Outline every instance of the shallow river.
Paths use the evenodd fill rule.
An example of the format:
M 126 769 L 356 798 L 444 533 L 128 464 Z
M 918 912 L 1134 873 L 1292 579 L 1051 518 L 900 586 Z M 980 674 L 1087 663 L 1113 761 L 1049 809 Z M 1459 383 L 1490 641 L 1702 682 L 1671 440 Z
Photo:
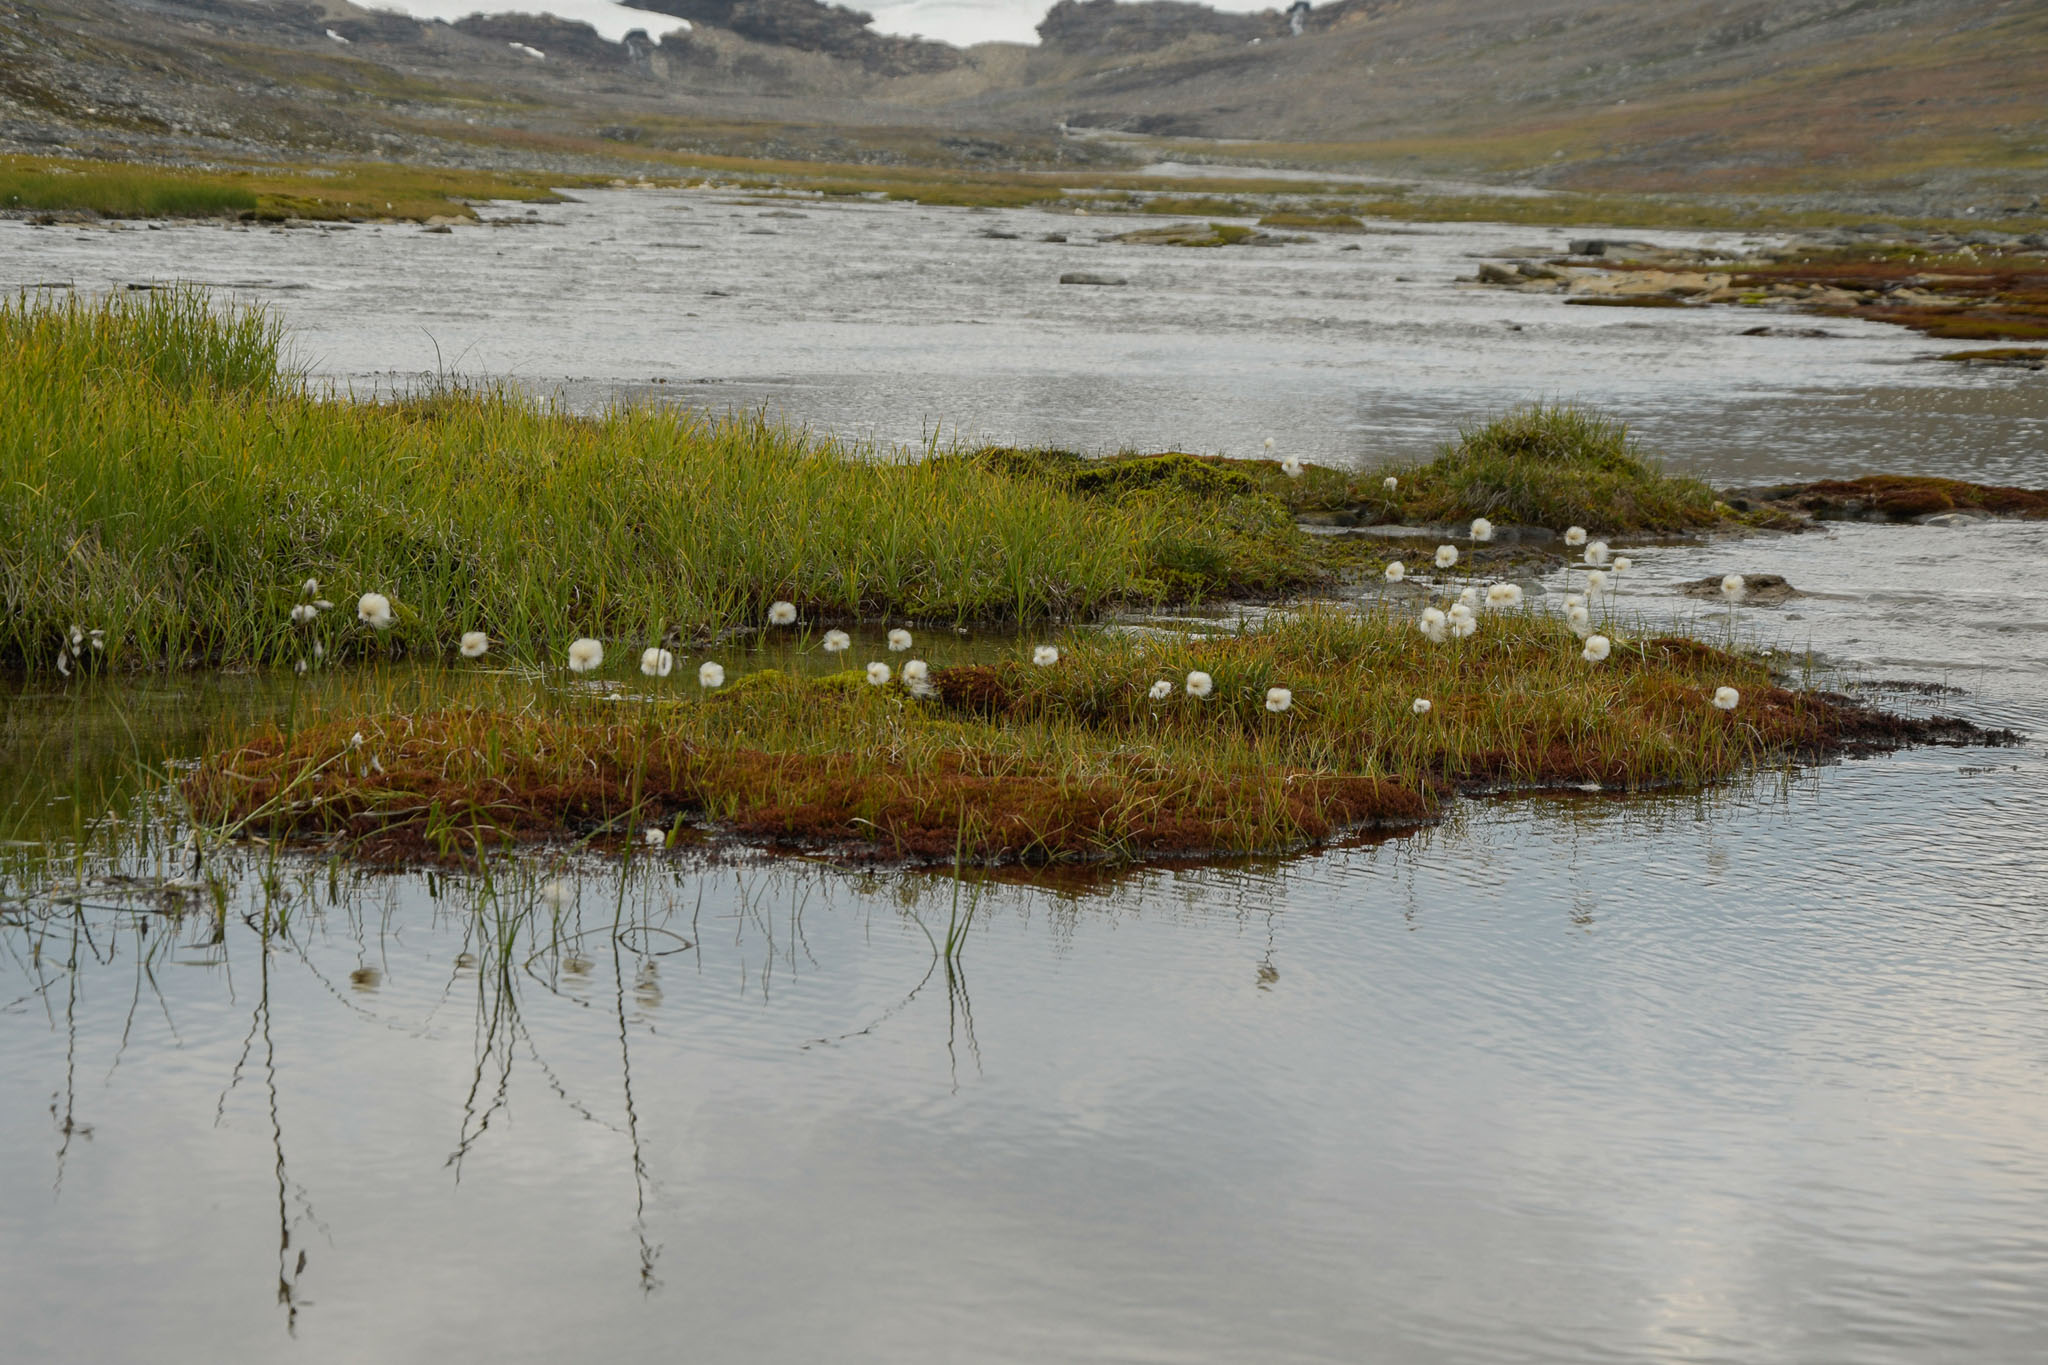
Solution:
M 2 682 L 0 920 L 0 1313 L 10 1360 L 1403 1361 L 2029 1361 L 2048 1353 L 2048 1154 L 2048 766 L 2039 740 L 1995 751 L 1936 749 L 1760 777 L 1697 797 L 1470 802 L 1428 833 L 1278 862 L 986 884 L 786 862 L 523 862 L 480 878 L 373 873 L 241 848 L 215 864 L 222 896 L 174 889 L 191 871 L 171 813 L 108 826 L 133 757 L 192 751 L 215 720 L 284 704 L 266 680 L 188 678 L 99 691 L 45 677 Z M 1537 300 L 1451 291 L 1463 250 L 1543 235 L 1471 226 L 1272 253 L 1171 255 L 973 237 L 990 222 L 1034 234 L 1073 222 L 919 209 L 818 209 L 758 240 L 706 227 L 700 261 L 815 230 L 817 241 L 724 300 L 678 301 L 680 269 L 645 245 L 662 222 L 728 222 L 708 195 L 619 194 L 545 212 L 562 227 L 461 232 L 76 234 L 0 223 L 0 269 L 94 280 L 180 273 L 309 283 L 277 298 L 331 374 L 365 383 L 420 365 L 417 318 L 478 366 L 535 380 L 588 366 L 584 397 L 633 377 L 723 375 L 834 429 L 900 435 L 901 406 L 928 392 L 964 424 L 1011 438 L 1247 449 L 1270 429 L 1333 456 L 1410 443 L 1522 391 L 1593 395 L 1650 425 L 1675 457 L 1718 476 L 1948 463 L 2048 486 L 2040 378 L 1958 376 L 1910 361 L 1924 343 L 1849 325 L 1834 343 L 1736 339 L 1737 321 L 1654 314 L 1648 331 Z M 1641 548 L 1620 609 L 1773 644 L 1895 704 L 2048 735 L 2048 525 L 1992 524 Z M 637 276 L 592 260 L 548 300 L 416 263 L 505 253 L 511 279 L 609 231 Z M 1724 570 L 1782 573 L 1810 595 L 1730 621 L 1672 585 Z M 935 277 L 925 300 L 857 280 L 918 249 Z M 1014 284 L 1031 273 L 1116 264 L 1131 292 Z M 972 915 L 966 950 L 950 974 L 931 948 L 953 914 Z M 1289 301 L 1272 283 L 1293 270 L 1312 297 Z
M 2028 372 L 1964 371 L 1931 358 L 1956 348 L 1878 323 L 1823 320 L 1831 340 L 1742 336 L 1755 325 L 1813 327 L 1816 319 L 1744 309 L 1634 310 L 1564 307 L 1557 298 L 1451 286 L 1493 252 L 1599 233 L 1480 224 L 1408 225 L 1279 248 L 1181 249 L 1114 244 L 1107 236 L 1172 220 L 856 203 L 757 203 L 709 192 L 577 191 L 578 204 L 489 207 L 483 216 L 534 225 L 460 228 L 446 235 L 366 223 L 341 230 L 180 226 L 79 229 L 0 222 L 0 288 L 58 282 L 89 290 L 175 280 L 207 282 L 277 306 L 297 330 L 298 353 L 318 374 L 366 392 L 420 384 L 438 373 L 513 378 L 581 405 L 654 397 L 719 411 L 760 407 L 853 438 L 913 444 L 927 437 L 1253 454 L 1268 435 L 1307 458 L 1334 463 L 1423 455 L 1457 428 L 1522 400 L 1571 398 L 1597 403 L 1632 421 L 1674 464 L 1728 481 L 1885 471 L 2025 482 L 2048 447 L 2048 380 Z M 1618 235 L 1676 245 L 1744 242 L 1735 236 L 1623 230 Z M 1126 278 L 1126 287 L 1059 285 L 1071 271 Z

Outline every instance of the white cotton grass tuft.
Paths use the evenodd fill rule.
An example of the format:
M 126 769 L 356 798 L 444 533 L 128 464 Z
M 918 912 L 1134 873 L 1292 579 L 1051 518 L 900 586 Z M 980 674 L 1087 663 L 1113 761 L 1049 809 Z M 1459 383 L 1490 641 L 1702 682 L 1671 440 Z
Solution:
M 1040 645 L 1034 649 L 1032 657 L 1033 664 L 1039 666 L 1049 666 L 1059 663 L 1060 653 L 1056 647 L 1048 645 Z
M 543 885 L 540 891 L 540 899 L 552 909 L 559 910 L 566 908 L 574 902 L 574 889 L 561 879 L 554 879 Z
M 1457 605 L 1469 609 L 1475 606 L 1479 600 L 1479 593 L 1476 586 L 1468 585 L 1460 590 L 1457 600 Z
M 1607 572 L 1599 570 L 1591 570 L 1586 574 L 1588 595 L 1595 596 L 1608 592 L 1611 586 L 1610 576 Z
M 1498 610 L 1519 607 L 1523 601 L 1523 590 L 1519 585 L 1510 583 L 1493 583 L 1487 588 L 1485 602 L 1488 608 Z
M 1607 659 L 1611 651 L 1611 641 L 1604 635 L 1595 634 L 1586 638 L 1581 656 L 1588 663 L 1598 663 Z
M 362 623 L 380 631 L 390 627 L 394 619 L 391 603 L 385 595 L 372 592 L 361 594 L 357 604 L 357 616 Z
M 904 663 L 900 671 L 901 678 L 905 685 L 915 688 L 929 684 L 929 666 L 925 660 L 911 659 Z
M 1567 609 L 1566 618 L 1569 627 L 1575 635 L 1583 640 L 1591 634 L 1591 620 L 1589 611 L 1582 605 L 1576 605 Z
M 572 671 L 580 673 L 592 671 L 601 666 L 604 658 L 603 646 L 597 639 L 582 637 L 572 642 L 568 650 L 568 665 Z
M 826 632 L 822 640 L 822 647 L 825 652 L 834 654 L 842 652 L 850 648 L 851 641 L 849 635 L 841 630 L 833 629 Z
M 1174 690 L 1174 685 L 1170 680 L 1161 679 L 1154 682 L 1147 693 L 1152 701 L 1162 701 L 1170 697 Z
M 726 671 L 720 663 L 708 661 L 700 665 L 698 672 L 698 680 L 701 688 L 715 689 L 724 685 L 726 678 Z
M 69 678 L 71 671 L 71 662 L 69 650 L 61 647 L 56 660 L 56 666 L 61 676 Z M 302 666 L 300 671 L 304 671 Z
M 1297 479 L 1303 476 L 1306 466 L 1299 456 L 1290 455 L 1281 460 L 1281 469 L 1288 477 Z
M 866 678 L 871 685 L 880 686 L 886 685 L 890 681 L 891 673 L 890 666 L 879 661 L 869 663 L 866 667 Z
M 1564 541 L 1567 546 L 1575 548 L 1583 546 L 1586 542 L 1588 534 L 1585 528 L 1574 525 L 1567 528 L 1564 534 Z
M 1477 630 L 1477 618 L 1471 607 L 1461 602 L 1451 608 L 1447 615 L 1450 632 L 1456 638 L 1467 638 Z
M 460 651 L 463 657 L 473 659 L 481 657 L 488 651 L 490 643 L 488 635 L 482 631 L 469 631 L 462 635 L 459 643 Z
M 320 585 L 318 579 L 309 577 L 302 583 L 302 594 L 309 599 L 315 597 L 319 594 Z
M 1624 573 L 1632 569 L 1632 560 L 1625 556 L 1616 556 L 1612 562 L 1612 569 L 1617 573 Z
M 1277 714 L 1289 710 L 1292 704 L 1293 696 L 1290 689 L 1277 686 L 1268 689 L 1265 698 L 1266 710 Z
M 1721 595 L 1730 602 L 1739 602 L 1747 595 L 1746 581 L 1742 575 L 1730 573 L 1721 580 L 1720 589 Z
M 1588 543 L 1585 548 L 1583 558 L 1585 565 L 1598 566 L 1606 564 L 1610 556 L 1610 550 L 1606 542 L 1596 540 Z
M 1458 560 L 1458 551 L 1456 547 L 1447 544 L 1439 546 L 1435 553 L 1435 565 L 1441 569 L 1447 569 L 1455 566 Z
M 1476 542 L 1487 542 L 1493 539 L 1495 529 L 1493 523 L 1485 517 L 1473 519 L 1470 529 L 1470 536 Z
M 1713 698 L 1714 706 L 1724 711 L 1732 711 L 1738 707 L 1741 699 L 1739 691 L 1735 688 L 1730 686 L 1721 686 L 1716 691 Z
M 1275 448 L 1275 438 L 1270 436 L 1263 440 L 1263 449 L 1270 451 Z
M 1391 493 L 1395 492 L 1398 487 L 1398 479 L 1394 476 L 1388 476 L 1383 479 L 1382 484 L 1384 491 Z
M 1580 594 L 1572 593 L 1564 595 L 1563 602 L 1566 609 L 1583 608 L 1586 604 L 1586 598 Z
M 1391 583 L 1398 583 L 1404 580 L 1406 571 L 1403 562 L 1396 560 L 1387 564 L 1384 571 L 1384 578 Z
M 640 671 L 646 676 L 656 678 L 666 678 L 671 674 L 674 663 L 674 656 L 670 651 L 657 647 L 649 647 L 643 651 L 640 660 Z
M 1443 643 L 1447 637 L 1446 632 L 1447 619 L 1444 612 L 1434 607 L 1428 607 L 1422 612 L 1418 624 L 1421 633 L 1433 643 Z
M 654 826 L 644 827 L 642 836 L 644 844 L 649 847 L 659 847 L 664 845 L 666 841 L 665 834 L 661 828 Z
M 1184 683 L 1186 694 L 1199 700 L 1207 697 L 1214 691 L 1214 683 L 1211 675 L 1203 671 L 1198 670 L 1189 672 Z
M 1411 709 L 1415 715 L 1419 716 L 1428 714 L 1432 708 L 1431 700 L 1417 697 L 1411 704 Z
M 893 652 L 903 652 L 912 648 L 913 642 L 911 633 L 907 629 L 897 628 L 889 631 L 887 637 L 888 648 Z
M 301 603 L 293 607 L 289 613 L 291 621 L 295 624 L 303 625 L 312 623 L 319 614 L 318 609 L 309 603 Z
M 769 624 L 776 626 L 787 626 L 795 623 L 797 619 L 797 610 L 794 604 L 786 600 L 778 600 L 771 604 L 768 615 Z

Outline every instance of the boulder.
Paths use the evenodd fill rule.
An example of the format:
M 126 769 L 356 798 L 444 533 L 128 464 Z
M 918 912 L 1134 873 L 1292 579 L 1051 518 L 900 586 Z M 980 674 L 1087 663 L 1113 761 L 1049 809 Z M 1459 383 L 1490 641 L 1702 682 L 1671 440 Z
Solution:
M 1741 602 L 1743 606 L 1776 606 L 1803 594 L 1789 584 L 1781 575 L 1767 574 L 1744 574 L 1746 592 Z M 1688 597 L 1718 601 L 1722 599 L 1721 585 L 1723 577 L 1716 575 L 1680 585 L 1679 592 Z

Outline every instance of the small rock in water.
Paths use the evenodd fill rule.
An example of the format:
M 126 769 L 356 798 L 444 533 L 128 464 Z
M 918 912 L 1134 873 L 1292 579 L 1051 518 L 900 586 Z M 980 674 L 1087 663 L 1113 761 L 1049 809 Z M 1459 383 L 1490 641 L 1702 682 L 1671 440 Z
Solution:
M 1068 272 L 1059 276 L 1059 283 L 1063 285 L 1125 286 L 1129 283 L 1125 277 L 1085 272 Z
M 1764 573 L 1747 573 L 1742 575 L 1745 590 L 1741 606 L 1774 606 L 1804 595 L 1780 575 Z M 1722 599 L 1723 576 L 1715 575 L 1680 585 L 1679 592 L 1685 596 L 1718 601 Z

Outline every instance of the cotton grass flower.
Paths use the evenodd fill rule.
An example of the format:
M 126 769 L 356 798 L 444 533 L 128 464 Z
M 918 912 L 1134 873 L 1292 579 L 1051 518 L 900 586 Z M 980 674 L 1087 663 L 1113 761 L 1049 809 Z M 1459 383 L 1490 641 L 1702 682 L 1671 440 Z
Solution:
M 1713 698 L 1714 706 L 1724 711 L 1732 711 L 1739 706 L 1741 698 L 1738 690 L 1730 686 L 1721 686 L 1716 691 Z
M 1199 700 L 1207 697 L 1214 691 L 1214 684 L 1211 675 L 1204 671 L 1196 670 L 1187 675 L 1184 686 L 1188 695 Z
M 302 594 L 309 599 L 318 596 L 320 585 L 318 579 L 310 577 L 302 583 Z
M 1583 556 L 1584 563 L 1588 565 L 1597 566 L 1606 564 L 1610 556 L 1609 546 L 1603 541 L 1592 541 L 1586 545 Z
M 664 831 L 658 827 L 650 826 L 644 829 L 642 835 L 643 843 L 649 847 L 659 847 L 664 845 L 666 841 Z
M 1510 583 L 1493 583 L 1487 588 L 1485 603 L 1488 608 L 1498 610 L 1519 607 L 1523 601 L 1523 590 L 1519 585 Z
M 1435 565 L 1441 569 L 1448 569 L 1456 565 L 1458 558 L 1458 551 L 1456 547 L 1447 544 L 1439 546 L 1435 553 Z
M 1398 583 L 1403 581 L 1405 577 L 1405 566 L 1402 562 L 1397 560 L 1386 565 L 1384 572 L 1385 580 L 1391 583 Z
M 1587 530 L 1580 526 L 1574 525 L 1567 528 L 1564 534 L 1564 541 L 1567 546 L 1575 548 L 1583 546 L 1587 540 Z
M 61 676 L 68 678 L 71 673 L 71 663 L 69 651 L 61 647 L 56 660 L 56 666 Z M 301 661 L 301 671 L 303 671 L 303 661 Z
M 1275 448 L 1275 438 L 1270 436 L 1263 440 L 1263 450 L 1270 451 Z
M 1479 600 L 1478 589 L 1474 586 L 1468 585 L 1460 590 L 1456 605 L 1461 606 L 1469 610 L 1475 606 Z
M 1411 704 L 1411 710 L 1415 715 L 1420 716 L 1428 714 L 1432 708 L 1431 700 L 1417 697 Z
M 1732 603 L 1739 602 L 1745 598 L 1747 593 L 1746 581 L 1742 575 L 1730 573 L 1721 580 L 1720 591 L 1723 598 Z
M 1281 461 L 1281 469 L 1288 477 L 1296 479 L 1302 477 L 1305 472 L 1305 464 L 1297 455 L 1290 455 Z
M 1611 578 L 1607 572 L 1599 570 L 1591 570 L 1586 574 L 1588 594 L 1592 596 L 1597 596 L 1609 591 L 1611 586 Z
M 1470 529 L 1470 536 L 1476 542 L 1487 542 L 1493 539 L 1495 529 L 1493 524 L 1487 518 L 1481 517 L 1473 520 Z
M 650 647 L 643 651 L 640 660 L 640 670 L 643 675 L 654 678 L 667 678 L 673 670 L 674 658 L 670 651 L 657 647 Z
M 484 631 L 469 631 L 462 635 L 460 641 L 460 651 L 463 657 L 473 659 L 481 657 L 488 651 L 490 640 Z
M 887 638 L 888 649 L 895 653 L 909 650 L 913 644 L 912 634 L 906 629 L 897 628 L 889 631 Z
M 1565 594 L 1563 604 L 1568 611 L 1574 608 L 1583 608 L 1586 604 L 1586 600 L 1582 594 Z
M 1041 645 L 1034 649 L 1032 657 L 1033 664 L 1041 667 L 1054 665 L 1059 662 L 1060 654 L 1056 647 L 1048 645 Z
M 1398 479 L 1393 476 L 1388 476 L 1383 479 L 1383 487 L 1384 491 L 1391 494 L 1397 490 L 1398 484 Z
M 904 663 L 899 674 L 905 685 L 914 688 L 927 685 L 929 681 L 929 667 L 925 660 L 911 659 Z
M 1625 556 L 1616 556 L 1612 562 L 1612 568 L 1617 574 L 1626 572 L 1632 569 L 1632 560 Z
M 1463 639 L 1473 634 L 1477 628 L 1477 617 L 1469 606 L 1461 602 L 1450 609 L 1447 616 L 1450 632 L 1456 638 Z
M 1276 714 L 1286 712 L 1292 705 L 1292 692 L 1288 688 L 1276 686 L 1268 689 L 1265 698 L 1265 706 L 1268 711 Z
M 393 624 L 394 617 L 389 599 L 381 594 L 372 592 L 360 595 L 357 605 L 357 616 L 362 623 L 380 631 L 387 629 Z
M 1447 619 L 1444 612 L 1434 607 L 1428 607 L 1422 612 L 1418 624 L 1420 630 L 1432 643 L 1443 643 L 1447 637 L 1446 632 Z
M 597 639 L 582 637 L 573 641 L 568 650 L 568 666 L 573 672 L 582 673 L 593 671 L 602 665 L 604 657 L 603 646 Z
M 715 689 L 724 685 L 726 678 L 726 672 L 723 666 L 716 662 L 708 661 L 699 666 L 698 679 L 701 688 Z
M 1170 697 L 1174 690 L 1174 684 L 1168 680 L 1162 679 L 1154 682 L 1147 693 L 1152 701 L 1162 701 Z
M 768 615 L 769 624 L 776 626 L 785 626 L 794 624 L 797 619 L 797 610 L 794 604 L 785 600 L 778 600 L 771 604 Z
M 1583 640 L 1591 634 L 1590 612 L 1582 604 L 1568 608 L 1566 615 L 1567 624 L 1574 634 Z
M 309 603 L 303 603 L 294 606 L 289 613 L 291 621 L 295 624 L 303 625 L 312 623 L 319 614 L 318 609 Z
M 842 652 L 850 648 L 851 641 L 849 635 L 842 630 L 834 629 L 826 632 L 822 640 L 822 647 L 825 652 L 834 654 Z
M 877 661 L 869 663 L 866 667 L 866 678 L 871 685 L 878 686 L 886 685 L 890 681 L 891 675 L 891 668 L 885 663 Z
M 1598 663 L 1606 660 L 1611 652 L 1611 641 L 1604 635 L 1595 634 L 1586 639 L 1581 655 L 1582 659 L 1590 663 Z

